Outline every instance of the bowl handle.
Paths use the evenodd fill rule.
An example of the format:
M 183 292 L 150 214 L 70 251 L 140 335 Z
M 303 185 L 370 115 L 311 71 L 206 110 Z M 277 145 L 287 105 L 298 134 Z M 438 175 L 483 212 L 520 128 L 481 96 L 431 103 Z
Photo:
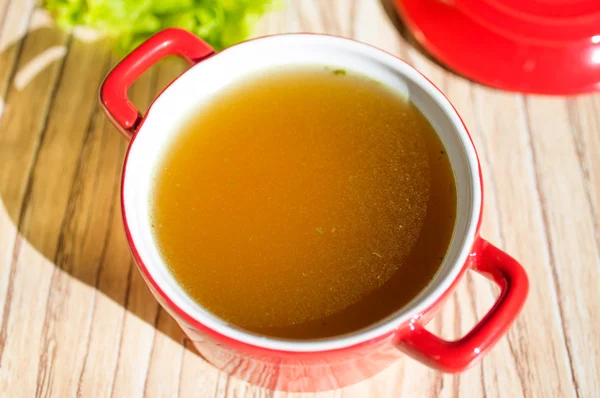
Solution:
M 129 54 L 108 74 L 100 89 L 100 102 L 104 111 L 113 123 L 126 138 L 131 138 L 142 120 L 142 115 L 131 102 L 127 95 L 128 89 L 140 75 L 164 57 L 172 55 L 176 55 L 182 58 L 192 65 L 214 54 L 214 50 L 205 42 L 191 33 L 181 29 L 168 28 L 152 36 Z
M 509 326 L 513 323 L 523 306 L 528 293 L 529 285 L 527 276 L 522 266 L 507 254 L 483 239 L 479 238 L 472 269 L 495 282 L 499 286 L 501 291 L 494 305 L 481 321 L 465 336 L 456 341 L 446 341 L 434 335 L 425 329 L 423 325 L 417 322 L 412 324 L 411 329 L 406 335 L 401 337 L 398 343 L 400 349 L 415 359 L 435 369 L 451 373 L 460 372 L 477 363 L 506 333 Z

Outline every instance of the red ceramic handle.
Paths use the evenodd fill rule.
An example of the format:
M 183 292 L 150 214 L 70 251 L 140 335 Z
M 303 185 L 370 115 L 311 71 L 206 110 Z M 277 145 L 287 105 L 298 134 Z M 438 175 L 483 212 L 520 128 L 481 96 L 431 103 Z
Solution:
M 132 136 L 142 119 L 141 114 L 129 100 L 127 94 L 129 88 L 140 75 L 164 57 L 172 55 L 176 55 L 184 59 L 191 65 L 213 54 L 214 50 L 206 43 L 191 33 L 181 29 L 169 28 L 158 33 L 151 37 L 134 50 L 117 65 L 106 78 L 100 90 L 100 101 L 106 114 L 120 131 L 128 138 Z
M 456 341 L 446 341 L 425 330 L 422 325 L 415 324 L 413 330 L 399 342 L 400 348 L 409 355 L 431 367 L 446 372 L 453 373 L 462 371 L 473 365 L 485 355 L 507 331 L 519 313 L 528 294 L 529 284 L 527 276 L 521 265 L 507 254 L 495 247 L 481 238 L 473 267 L 474 270 L 492 280 L 500 287 L 501 291 L 497 301 L 488 313 L 467 335 Z

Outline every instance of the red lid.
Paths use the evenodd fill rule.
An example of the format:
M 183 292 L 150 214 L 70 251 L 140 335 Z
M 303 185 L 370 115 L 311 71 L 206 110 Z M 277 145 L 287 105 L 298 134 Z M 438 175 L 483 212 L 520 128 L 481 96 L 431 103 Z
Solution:
M 417 40 L 429 51 L 443 63 L 469 78 L 485 84 L 507 90 L 543 94 L 575 94 L 600 90 L 600 0 L 395 0 L 396 5 L 405 22 Z

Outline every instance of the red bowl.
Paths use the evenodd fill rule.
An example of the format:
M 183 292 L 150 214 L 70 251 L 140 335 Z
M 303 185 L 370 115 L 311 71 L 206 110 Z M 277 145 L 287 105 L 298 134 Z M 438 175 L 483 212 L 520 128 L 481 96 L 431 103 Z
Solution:
M 466 128 L 448 99 L 429 81 L 409 65 L 389 54 L 361 43 L 325 35 L 296 34 L 265 37 L 239 44 L 217 54 L 205 43 L 190 33 L 179 29 L 168 29 L 157 34 L 138 47 L 111 71 L 100 89 L 100 99 L 105 112 L 124 136 L 131 140 L 123 168 L 121 191 L 122 216 L 128 241 L 141 274 L 159 303 L 173 316 L 206 360 L 229 374 L 270 389 L 303 392 L 326 390 L 346 386 L 371 376 L 392 363 L 403 352 L 433 368 L 449 372 L 459 372 L 477 363 L 507 331 L 521 310 L 528 292 L 528 278 L 519 262 L 479 237 L 483 194 L 480 168 L 474 146 Z M 292 63 L 328 65 L 356 70 L 398 89 L 429 117 L 444 144 L 456 177 L 458 202 L 455 230 L 442 265 L 430 284 L 408 304 L 389 317 L 369 327 L 350 334 L 317 340 L 285 340 L 249 333 L 215 317 L 192 300 L 171 276 L 153 241 L 147 206 L 154 164 L 177 125 L 195 107 L 225 85 L 253 71 L 288 65 Z M 487 277 L 501 289 L 494 305 L 470 332 L 456 341 L 447 341 L 426 330 L 425 326 L 460 282 L 468 269 Z M 128 88 L 142 73 L 161 59 L 175 54 L 193 65 L 162 92 L 143 117 L 128 98 Z

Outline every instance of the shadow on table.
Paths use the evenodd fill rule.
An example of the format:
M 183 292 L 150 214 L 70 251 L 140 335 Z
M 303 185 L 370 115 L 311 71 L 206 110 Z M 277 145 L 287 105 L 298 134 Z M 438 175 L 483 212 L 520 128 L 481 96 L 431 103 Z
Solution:
M 98 301 L 94 299 L 95 292 L 100 292 L 177 342 L 184 343 L 183 333 L 169 315 L 161 309 L 144 284 L 131 258 L 121 222 L 119 193 L 121 168 L 127 145 L 126 141 L 110 123 L 98 107 L 97 92 L 102 80 L 117 60 L 108 43 L 102 40 L 91 43 L 88 38 L 75 38 L 50 27 L 42 27 L 16 39 L 0 50 L 0 109 L 0 154 L 0 212 L 3 206 L 22 239 L 14 245 L 9 280 L 11 285 L 19 272 L 45 274 L 44 284 L 51 280 L 50 292 L 30 289 L 28 303 L 47 298 L 46 311 L 53 316 L 48 322 L 60 322 L 61 316 L 68 320 L 74 304 L 68 304 L 73 288 L 81 292 L 73 278 L 97 290 L 87 290 L 79 307 L 91 312 Z M 141 77 L 129 92 L 133 101 L 143 110 L 163 87 L 185 68 L 177 60 L 166 60 Z M 3 225 L 0 239 L 12 239 L 11 227 Z M 4 312 L 6 320 L 10 315 L 10 296 Z M 48 274 L 48 261 L 56 267 Z M 36 251 L 47 260 L 42 262 Z M 103 326 L 92 322 L 92 328 Z

